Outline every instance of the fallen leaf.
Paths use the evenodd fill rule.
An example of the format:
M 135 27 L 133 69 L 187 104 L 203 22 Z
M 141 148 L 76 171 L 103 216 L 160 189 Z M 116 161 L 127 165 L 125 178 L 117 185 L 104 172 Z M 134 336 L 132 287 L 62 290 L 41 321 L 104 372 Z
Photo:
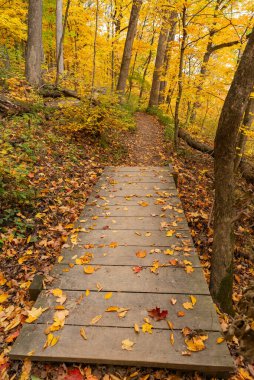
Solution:
M 116 242 L 111 242 L 109 245 L 110 248 L 116 248 L 118 245 L 118 243 Z
M 135 323 L 134 325 L 134 329 L 136 333 L 139 333 L 140 331 L 138 324 Z
M 139 266 L 136 266 L 132 268 L 133 272 L 136 273 L 140 273 L 143 268 Z
M 172 237 L 175 232 L 175 230 L 170 230 L 166 232 L 166 236 L 168 237 Z
M 167 323 L 170 329 L 173 331 L 173 323 L 171 321 L 167 320 Z
M 90 322 L 90 324 L 94 325 L 95 324 L 102 318 L 102 315 L 98 315 L 94 317 Z
M 171 298 L 170 301 L 171 304 L 174 305 L 178 302 L 177 301 L 175 298 Z
M 195 352 L 204 350 L 206 347 L 204 343 L 204 339 L 205 340 L 208 338 L 205 336 L 195 336 L 193 337 L 189 337 L 185 339 L 185 343 L 189 351 Z
M 174 345 L 175 341 L 174 339 L 174 335 L 172 332 L 170 335 L 170 341 L 171 345 Z
M 153 328 L 152 324 L 145 322 L 142 326 L 142 330 L 145 334 L 146 332 L 152 334 L 152 328 Z
M 174 251 L 169 249 L 166 249 L 166 251 L 165 249 L 163 253 L 166 255 L 173 255 L 174 253 Z
M 89 266 L 85 266 L 84 269 L 84 273 L 89 274 L 93 274 L 95 271 L 96 270 L 95 267 Z
M 179 311 L 177 314 L 178 317 L 182 317 L 186 315 L 185 314 L 183 311 Z
M 63 256 L 59 256 L 57 260 L 59 264 L 60 263 L 63 261 Z
M 192 295 L 190 295 L 190 297 L 193 307 L 195 305 L 197 301 L 196 297 L 195 297 Z
M 131 351 L 132 350 L 135 343 L 129 340 L 130 339 L 126 339 L 122 341 L 122 349 L 125 350 Z
M 222 344 L 220 343 L 224 342 L 225 338 L 223 337 L 218 337 L 216 341 L 217 344 Z
M 44 345 L 44 349 L 45 349 L 50 346 L 52 347 L 56 345 L 60 338 L 59 336 L 55 336 L 51 333 L 50 332 L 47 336 L 47 339 Z
M 186 302 L 182 304 L 184 305 L 183 306 L 186 310 L 193 309 L 193 304 L 190 302 Z
M 90 290 L 88 288 L 85 293 L 86 297 L 88 297 L 90 293 Z
M 148 310 L 148 315 L 157 321 L 166 319 L 167 315 L 168 315 L 168 311 L 167 310 L 163 310 L 161 311 L 159 307 L 157 307 L 151 310 Z
M 145 258 L 147 254 L 147 251 L 137 251 L 136 254 L 137 257 L 140 258 Z
M 143 207 L 147 207 L 149 204 L 149 203 L 142 201 L 138 202 L 139 205 Z
M 110 292 L 106 294 L 105 294 L 104 298 L 107 300 L 109 300 L 112 296 L 112 294 L 114 293 Z
M 80 329 L 80 335 L 84 338 L 82 339 L 87 340 L 88 339 L 86 333 L 85 329 L 83 328 Z
M 118 306 L 112 306 L 108 307 L 105 311 L 108 312 L 116 312 L 120 309 L 119 308 Z
M 0 303 L 2 303 L 6 302 L 9 297 L 8 293 L 3 293 L 1 294 L 0 295 Z
M 27 323 L 31 323 L 38 319 L 41 315 L 41 314 L 47 310 L 48 310 L 48 306 L 47 308 L 43 308 L 41 307 L 37 308 L 33 307 L 28 313 L 28 318 L 26 320 Z

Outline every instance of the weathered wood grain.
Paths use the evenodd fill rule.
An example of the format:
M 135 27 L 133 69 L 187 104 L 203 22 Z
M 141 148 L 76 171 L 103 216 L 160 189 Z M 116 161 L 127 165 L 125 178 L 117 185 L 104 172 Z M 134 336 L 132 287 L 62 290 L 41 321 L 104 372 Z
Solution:
M 74 362 L 95 363 L 159 367 L 186 370 L 196 370 L 214 374 L 233 370 L 232 360 L 229 355 L 225 343 L 218 345 L 215 340 L 221 335 L 216 332 L 210 332 L 208 340 L 206 342 L 206 349 L 190 356 L 183 356 L 182 352 L 187 350 L 183 338 L 180 332 L 174 332 L 175 343 L 173 347 L 170 343 L 169 331 L 161 330 L 156 330 L 151 334 L 145 333 L 135 334 L 134 329 L 126 328 L 100 327 L 90 326 L 86 327 L 87 338 L 86 342 L 80 335 L 80 326 L 65 326 L 63 330 L 54 334 L 60 337 L 59 342 L 53 347 L 42 349 L 46 339 L 44 332 L 46 325 L 26 325 L 23 329 L 11 353 L 11 358 L 16 359 L 20 359 L 24 358 L 24 353 L 34 352 L 33 356 L 29 359 L 36 360 Z M 124 339 L 129 339 L 135 343 L 134 347 L 132 351 L 121 350 L 122 342 Z
M 167 320 L 172 322 L 175 330 L 180 330 L 187 326 L 193 329 L 197 328 L 208 331 L 220 331 L 220 327 L 213 303 L 210 296 L 204 295 L 195 296 L 197 301 L 192 310 L 187 310 L 183 307 L 183 303 L 191 301 L 189 295 L 175 294 L 131 293 L 126 293 L 114 292 L 108 301 L 104 298 L 107 293 L 95 291 L 90 292 L 89 296 L 85 296 L 85 292 L 77 291 L 65 291 L 65 295 L 67 296 L 67 300 L 64 305 L 70 312 L 69 316 L 66 320 L 65 325 L 79 325 L 77 326 L 89 325 L 92 319 L 97 315 L 103 316 L 95 326 L 127 327 L 132 328 L 135 322 L 141 327 L 144 322 L 144 318 L 149 316 L 147 311 L 159 306 L 161 310 L 168 310 Z M 44 313 L 37 321 L 37 323 L 51 324 L 53 320 L 54 308 L 57 304 L 56 299 L 53 295 L 48 295 L 46 291 L 43 291 L 37 301 L 35 306 L 44 308 L 49 307 L 50 309 Z M 104 310 L 113 305 L 130 309 L 124 318 L 119 318 L 117 312 L 107 312 Z M 156 321 L 149 317 L 154 329 L 161 329 L 168 330 L 169 328 L 166 320 Z M 181 317 L 176 316 L 179 311 L 184 311 L 185 315 Z M 170 301 L 172 299 L 176 300 L 176 304 L 172 305 Z
M 91 263 L 95 265 L 129 266 L 152 266 L 153 260 L 159 260 L 161 264 L 167 264 L 169 260 L 176 259 L 180 261 L 187 260 L 191 262 L 193 267 L 201 267 L 200 261 L 194 248 L 190 251 L 187 252 L 183 251 L 176 251 L 171 255 L 167 254 L 163 254 L 165 247 L 156 246 L 156 250 L 160 250 L 160 252 L 154 252 L 154 247 L 144 246 L 119 246 L 113 249 L 109 247 L 99 247 L 86 249 L 84 245 L 77 245 L 73 246 L 66 244 L 62 252 L 63 254 L 63 259 L 62 264 L 75 264 L 75 259 L 81 257 L 90 252 L 93 256 Z M 136 256 L 136 252 L 145 250 L 147 252 L 147 256 L 141 260 Z
M 201 268 L 196 268 L 192 274 L 187 274 L 183 268 L 167 267 L 159 268 L 157 275 L 150 272 L 150 268 L 146 268 L 138 274 L 134 274 L 132 267 L 120 266 L 103 266 L 94 273 L 89 275 L 85 274 L 82 266 L 77 265 L 71 269 L 64 265 L 57 265 L 51 274 L 56 278 L 50 287 L 59 288 L 66 290 L 79 290 L 83 291 L 87 289 L 93 290 L 97 290 L 97 284 L 100 284 L 104 291 L 150 293 L 166 293 L 199 294 L 203 295 L 210 294 Z M 62 272 L 65 268 L 69 269 L 69 272 Z M 140 259 L 140 265 L 142 265 L 142 259 Z

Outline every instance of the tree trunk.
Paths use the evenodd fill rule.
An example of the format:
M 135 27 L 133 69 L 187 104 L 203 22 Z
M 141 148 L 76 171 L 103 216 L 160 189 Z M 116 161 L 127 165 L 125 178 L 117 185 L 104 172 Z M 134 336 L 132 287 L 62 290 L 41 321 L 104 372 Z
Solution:
M 250 130 L 254 121 L 254 98 L 250 97 L 245 113 L 242 126 L 240 129 L 238 137 L 237 148 L 235 163 L 235 171 L 237 171 L 243 156 L 247 140 L 247 136 L 246 131 Z
M 182 82 L 183 78 L 183 74 L 184 56 L 186 45 L 185 47 L 187 37 L 186 24 L 186 8 L 184 5 L 182 15 L 182 28 L 183 32 L 181 44 L 180 55 L 180 59 L 178 77 L 178 92 L 176 101 L 175 112 L 175 118 L 174 139 L 174 149 L 177 150 L 178 148 L 178 136 L 180 123 L 179 116 L 180 107 L 183 89 L 183 84 Z
M 237 137 L 242 120 L 254 83 L 254 29 L 249 37 L 248 41 L 222 109 L 216 134 L 214 155 L 215 191 L 214 220 L 214 235 L 211 274 L 210 290 L 214 300 L 224 312 L 232 313 L 233 262 L 234 242 L 233 226 L 234 214 L 234 199 L 233 195 L 235 186 L 234 179 L 234 166 L 236 151 Z
M 55 85 L 57 88 L 59 83 L 60 72 L 59 68 L 60 66 L 60 62 L 63 46 L 64 38 L 67 25 L 67 22 L 68 16 L 71 0 L 67 0 L 66 8 L 65 12 L 63 28 L 62 32 L 61 39 L 59 46 L 59 50 L 57 58 L 57 69 Z
M 132 52 L 132 49 L 136 33 L 139 14 L 141 8 L 142 2 L 142 0 L 134 0 L 132 6 L 129 23 L 127 35 L 125 43 L 120 72 L 117 87 L 117 91 L 119 92 L 120 96 L 123 96 L 125 92 L 127 79 L 128 77 L 129 70 Z
M 92 74 L 91 89 L 90 106 L 92 105 L 94 90 L 95 83 L 96 69 L 96 54 L 98 29 L 99 13 L 99 0 L 96 0 L 96 5 L 95 24 L 94 40 L 93 47 L 93 67 Z
M 34 86 L 39 86 L 41 79 L 41 64 L 42 56 L 41 58 L 42 48 L 42 15 L 43 11 L 42 4 L 42 0 L 29 0 L 28 19 L 28 35 L 26 55 L 26 77 L 29 83 Z
M 167 81 L 165 78 L 168 72 L 171 58 L 171 44 L 174 40 L 175 39 L 176 21 L 177 14 L 176 12 L 172 12 L 170 18 L 170 25 L 168 37 L 167 41 L 167 45 L 164 58 L 163 70 L 162 74 L 164 78 L 160 83 L 159 96 L 158 103 L 161 104 L 165 102 L 165 99 L 166 93 L 165 93 L 167 85 Z
M 58 71 L 59 69 L 59 74 L 62 74 L 64 70 L 63 48 L 61 40 L 62 40 L 63 28 L 63 0 L 57 0 L 56 3 L 56 62 L 60 54 L 59 63 Z
M 149 105 L 147 106 L 151 107 L 158 106 L 159 101 L 160 79 L 162 72 L 164 60 L 167 46 L 168 32 L 168 21 L 164 20 L 160 33 L 159 38 L 156 56 L 154 72 L 153 71 L 153 76 L 152 85 L 150 93 Z

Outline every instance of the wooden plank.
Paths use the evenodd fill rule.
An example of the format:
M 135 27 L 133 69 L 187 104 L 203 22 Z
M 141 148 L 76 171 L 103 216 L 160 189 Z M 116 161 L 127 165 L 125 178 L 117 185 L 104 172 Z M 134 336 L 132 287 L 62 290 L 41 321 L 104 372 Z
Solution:
M 174 207 L 170 211 L 169 215 L 174 214 L 174 212 L 178 212 L 176 210 L 182 209 L 182 205 L 178 198 L 178 204 L 176 201 L 176 195 L 169 199 L 162 199 L 159 197 L 154 198 L 148 197 L 136 198 L 138 197 L 118 197 L 116 194 L 112 197 L 102 197 L 94 193 L 89 197 L 89 200 L 87 202 L 87 206 L 96 205 L 99 207 L 101 206 L 106 207 L 112 205 L 127 206 L 137 206 L 137 208 L 152 208 L 151 212 L 155 211 L 160 214 L 164 212 L 163 210 L 166 206 L 170 206 Z M 149 205 L 146 206 L 142 206 L 143 202 Z
M 63 330 L 55 333 L 55 335 L 60 336 L 59 342 L 53 347 L 42 349 L 45 342 L 45 336 L 44 331 L 47 325 L 26 325 L 22 330 L 11 353 L 11 359 L 20 359 L 24 358 L 24 353 L 34 352 L 33 356 L 29 359 L 35 360 L 94 363 L 123 365 L 128 365 L 169 368 L 184 370 L 196 370 L 214 374 L 233 370 L 233 363 L 230 357 L 225 343 L 218 345 L 215 340 L 221 335 L 216 332 L 210 332 L 206 345 L 206 349 L 190 356 L 184 356 L 180 353 L 187 350 L 183 338 L 180 332 L 174 332 L 175 343 L 173 347 L 170 343 L 169 336 L 169 332 L 164 330 L 155 330 L 152 334 L 144 333 L 136 334 L 133 329 L 126 328 L 100 327 L 90 326 L 86 327 L 86 332 L 89 339 L 85 340 L 80 336 L 80 326 L 65 326 Z M 134 347 L 132 351 L 121 350 L 122 340 L 129 339 L 135 343 Z
M 141 188 L 137 188 L 137 189 L 133 188 L 113 189 L 105 188 L 107 189 L 94 189 L 94 194 L 99 193 L 101 197 L 113 196 L 117 194 L 118 197 L 137 197 L 135 198 L 147 197 L 160 198 L 158 197 L 168 198 L 171 194 L 176 193 L 175 186 L 173 184 L 165 190 L 163 189 L 159 190 L 155 190 L 151 189 L 147 190 Z
M 120 198 L 121 202 L 118 202 L 116 197 L 113 201 L 109 203 L 105 203 L 105 201 L 96 199 L 88 203 L 87 206 L 81 214 L 80 219 L 84 219 L 89 216 L 107 216 L 118 217 L 116 216 L 125 217 L 142 217 L 149 216 L 151 217 L 160 216 L 170 221 L 183 222 L 184 220 L 184 214 L 180 214 L 179 212 L 172 210 L 167 210 L 163 211 L 161 207 L 156 205 L 152 205 L 149 207 L 142 207 L 135 204 L 131 204 L 123 198 Z
M 111 184 L 104 180 L 100 179 L 97 183 L 95 188 L 94 189 L 94 190 L 103 189 L 101 190 L 107 189 L 111 191 L 115 191 L 125 189 L 131 192 L 131 193 L 136 191 L 138 189 L 147 190 L 147 194 L 148 193 L 152 190 L 157 191 L 169 191 L 167 190 L 171 188 L 175 189 L 175 185 L 173 181 L 172 182 L 164 183 L 157 183 L 141 182 L 143 183 L 137 182 L 124 182 Z
M 136 230 L 155 231 L 159 231 L 169 229 L 173 229 L 178 232 L 185 231 L 185 235 L 191 237 L 189 232 L 189 228 L 187 223 L 182 222 L 178 223 L 174 222 L 174 224 L 169 220 L 162 218 L 158 216 L 152 217 L 151 215 L 147 217 L 99 217 L 95 220 L 90 218 L 86 219 L 80 219 L 84 222 L 77 221 L 76 227 L 94 230 L 110 230 L 114 229 L 121 230 Z M 166 228 L 164 226 L 166 222 Z
M 112 166 L 108 166 L 104 169 L 104 173 L 112 173 L 110 172 L 117 173 L 129 172 L 148 173 L 157 173 L 155 174 L 168 172 L 171 173 L 172 171 L 172 166 L 168 165 L 168 166 L 161 167 L 155 166 L 120 166 L 116 167 Z
M 96 326 L 125 327 L 132 328 L 135 322 L 141 327 L 144 322 L 144 318 L 148 316 L 155 329 L 161 329 L 168 330 L 169 328 L 166 320 L 156 322 L 149 316 L 147 311 L 159 306 L 161 310 L 168 310 L 167 320 L 173 323 L 174 330 L 181 330 L 187 326 L 193 330 L 200 329 L 207 331 L 221 331 L 215 309 L 210 296 L 206 296 L 202 295 L 196 296 L 196 303 L 192 310 L 185 310 L 182 303 L 190 302 L 190 297 L 186 295 L 172 294 L 129 293 L 113 293 L 111 299 L 107 300 L 104 298 L 107 293 L 103 292 L 91 292 L 87 298 L 84 292 L 76 291 L 66 291 L 63 293 L 67 296 L 67 300 L 64 305 L 69 312 L 69 316 L 66 320 L 65 325 L 75 325 L 79 326 L 88 325 L 95 316 L 102 315 Z M 54 308 L 57 304 L 56 299 L 53 295 L 47 295 L 47 291 L 43 291 L 37 301 L 35 307 L 49 308 L 49 310 L 43 313 L 36 323 L 51 324 L 53 320 Z M 124 318 L 119 318 L 117 312 L 107 312 L 104 310 L 113 305 L 130 309 Z M 185 315 L 181 317 L 176 316 L 179 311 L 184 311 Z M 172 299 L 176 300 L 176 304 L 172 305 L 169 301 Z
M 68 264 L 72 263 L 75 264 L 76 258 L 82 257 L 85 253 L 90 253 L 93 255 L 92 264 L 95 265 L 140 266 L 152 266 L 154 260 L 159 260 L 161 264 L 165 264 L 169 262 L 169 260 L 176 259 L 180 261 L 183 260 L 187 260 L 191 262 L 193 267 L 201 267 L 201 265 L 197 253 L 195 249 L 187 252 L 181 251 L 174 251 L 174 255 L 169 255 L 163 254 L 165 247 L 156 246 L 156 253 L 154 247 L 140 246 L 119 246 L 113 249 L 109 247 L 100 247 L 87 249 L 82 245 L 77 245 L 72 248 L 70 245 L 66 244 L 62 252 L 64 258 L 61 264 Z M 146 257 L 141 259 L 136 256 L 136 252 L 145 250 L 148 253 Z
M 152 183 L 156 184 L 169 183 L 174 183 L 174 181 L 173 176 L 167 173 L 159 175 L 146 173 L 141 176 L 134 173 L 128 173 L 116 174 L 116 173 L 111 175 L 103 174 L 101 175 L 98 182 L 103 181 L 103 182 L 119 184 L 122 183 L 148 183 L 152 184 Z
M 89 232 L 80 232 L 78 240 L 80 244 L 90 244 L 92 243 L 97 245 L 102 244 L 108 245 L 115 241 L 118 245 L 135 246 L 140 246 L 144 245 L 149 246 L 157 246 L 158 244 L 163 247 L 174 248 L 174 246 L 181 247 L 187 246 L 188 247 L 193 247 L 193 242 L 189 237 L 190 235 L 182 231 L 182 238 L 177 238 L 175 235 L 171 236 L 166 236 L 166 231 L 161 231 L 125 230 L 127 231 L 119 230 L 110 230 L 100 231 L 92 230 Z
M 196 268 L 192 274 L 187 274 L 183 268 L 167 267 L 159 268 L 157 275 L 150 272 L 150 268 L 143 269 L 138 275 L 134 273 L 131 266 L 102 266 L 94 273 L 89 275 L 84 273 L 84 266 L 77 265 L 70 269 L 67 265 L 56 265 L 52 272 L 52 276 L 56 278 L 49 287 L 60 288 L 64 290 L 79 290 L 83 291 L 87 289 L 98 291 L 97 284 L 100 284 L 104 291 L 125 292 L 163 293 L 196 294 L 207 295 L 209 291 L 201 268 Z M 69 268 L 67 273 L 62 271 Z

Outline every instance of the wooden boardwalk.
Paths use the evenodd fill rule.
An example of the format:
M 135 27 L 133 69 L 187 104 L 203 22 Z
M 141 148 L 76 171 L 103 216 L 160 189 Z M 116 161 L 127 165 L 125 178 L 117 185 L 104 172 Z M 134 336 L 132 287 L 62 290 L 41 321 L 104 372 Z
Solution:
M 171 167 L 109 167 L 104 170 L 76 226 L 76 230 L 63 250 L 62 262 L 56 264 L 52 272 L 53 281 L 40 295 L 34 307 L 48 308 L 34 323 L 25 324 L 10 354 L 11 359 L 23 359 L 30 354 L 32 360 L 58 361 L 164 367 L 183 370 L 197 370 L 214 374 L 223 374 L 233 370 L 233 363 L 225 343 L 216 342 L 221 335 L 219 323 L 197 254 L 194 248 L 189 230 L 171 173 Z M 167 311 L 166 319 L 157 321 L 147 314 L 156 307 Z M 45 329 L 60 339 L 51 341 L 48 348 L 43 348 L 49 336 L 45 334 Z M 192 352 L 200 344 L 206 346 L 202 351 Z M 127 350 L 122 348 L 123 342 L 127 340 L 133 343 L 127 343 Z

